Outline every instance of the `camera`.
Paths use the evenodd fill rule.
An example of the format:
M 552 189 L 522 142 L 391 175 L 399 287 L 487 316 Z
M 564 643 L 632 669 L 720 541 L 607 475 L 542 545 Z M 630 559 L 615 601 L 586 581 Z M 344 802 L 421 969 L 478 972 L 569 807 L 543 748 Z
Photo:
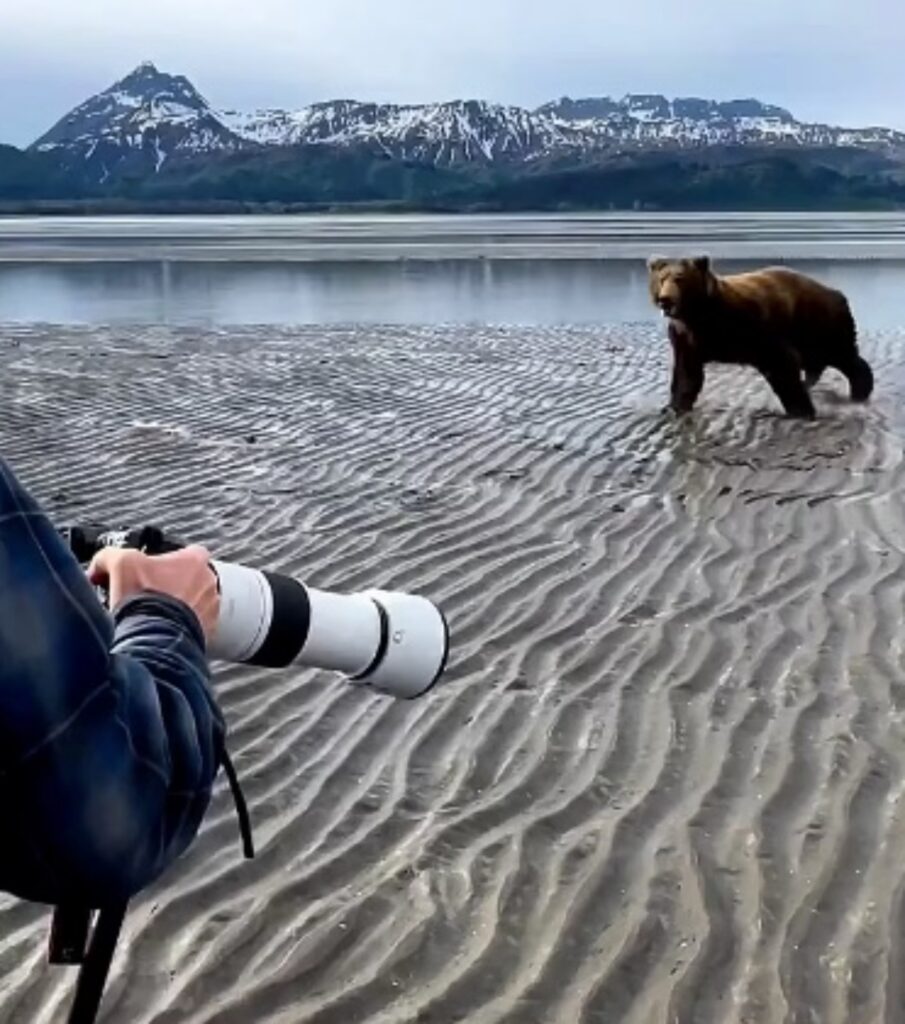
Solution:
M 215 559 L 210 562 L 220 590 L 220 617 L 207 651 L 212 660 L 276 668 L 297 665 L 339 672 L 352 682 L 397 698 L 414 699 L 428 692 L 441 678 L 448 660 L 450 637 L 446 617 L 436 605 L 423 596 L 375 588 L 359 593 L 343 594 L 311 587 L 290 576 Z M 153 555 L 178 550 L 186 544 L 169 536 L 159 527 L 111 528 L 104 526 L 66 526 L 61 532 L 79 561 L 86 564 L 104 547 L 132 548 Z

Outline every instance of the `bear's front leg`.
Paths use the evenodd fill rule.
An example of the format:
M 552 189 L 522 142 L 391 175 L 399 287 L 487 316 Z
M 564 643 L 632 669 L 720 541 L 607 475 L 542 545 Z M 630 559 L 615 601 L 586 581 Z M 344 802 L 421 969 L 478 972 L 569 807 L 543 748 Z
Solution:
M 704 384 L 704 364 L 686 333 L 670 326 L 670 334 L 673 350 L 673 366 L 670 407 L 676 414 L 685 414 L 692 410 Z

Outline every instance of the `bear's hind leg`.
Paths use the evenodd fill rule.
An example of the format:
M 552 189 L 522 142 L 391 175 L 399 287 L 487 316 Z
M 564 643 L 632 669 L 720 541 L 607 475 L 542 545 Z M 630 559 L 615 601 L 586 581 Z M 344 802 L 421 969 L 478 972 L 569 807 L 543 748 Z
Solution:
M 807 367 L 804 373 L 804 386 L 809 391 L 815 387 L 821 378 L 826 367 Z
M 817 415 L 808 391 L 802 379 L 800 365 L 790 352 L 780 351 L 768 362 L 758 367 L 783 405 L 785 411 L 790 417 L 812 419 Z
M 845 315 L 834 324 L 832 331 L 827 331 L 824 352 L 828 356 L 827 363 L 845 375 L 849 382 L 851 400 L 855 402 L 866 402 L 872 393 L 874 386 L 874 378 L 871 366 L 860 354 L 857 337 L 857 328 L 850 310 L 846 304 Z
M 838 363 L 837 367 L 849 380 L 851 401 L 860 403 L 867 402 L 873 390 L 874 382 L 872 369 L 866 360 L 857 353 L 847 359 Z

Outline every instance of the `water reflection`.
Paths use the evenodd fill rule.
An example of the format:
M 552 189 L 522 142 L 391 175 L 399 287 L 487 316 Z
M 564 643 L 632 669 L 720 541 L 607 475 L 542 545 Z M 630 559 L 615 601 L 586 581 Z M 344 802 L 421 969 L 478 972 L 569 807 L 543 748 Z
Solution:
M 60 262 L 0 263 L 0 322 L 123 323 L 191 325 L 345 323 L 475 323 L 574 324 L 607 323 L 656 319 L 647 297 L 647 280 L 643 260 L 480 260 L 324 262 Z M 902 325 L 904 318 L 901 295 L 905 294 L 905 261 L 823 261 L 789 263 L 847 292 L 861 326 L 875 329 Z M 750 265 L 741 261 L 721 261 L 720 270 L 744 269 Z

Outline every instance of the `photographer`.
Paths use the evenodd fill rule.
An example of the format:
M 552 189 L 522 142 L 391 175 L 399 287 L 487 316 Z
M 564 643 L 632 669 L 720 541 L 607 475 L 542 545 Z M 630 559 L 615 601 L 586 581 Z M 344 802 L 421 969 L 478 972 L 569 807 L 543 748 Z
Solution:
M 205 651 L 220 608 L 217 582 L 204 549 L 196 547 L 153 558 L 135 551 L 104 550 L 93 560 L 87 576 L 59 534 L 4 461 L 0 459 L 0 806 L 11 825 L 0 848 L 0 888 L 18 897 L 57 907 L 50 959 L 79 963 L 90 910 L 111 910 L 107 951 L 98 957 L 109 960 L 128 900 L 160 876 L 191 843 L 206 812 L 219 766 L 224 765 L 236 796 L 248 856 L 247 816 L 224 747 L 225 723 L 212 695 Z M 79 1020 L 92 1020 L 108 964 L 96 964 L 93 993 L 86 996 Z M 90 584 L 106 586 L 112 615 L 101 604 Z

